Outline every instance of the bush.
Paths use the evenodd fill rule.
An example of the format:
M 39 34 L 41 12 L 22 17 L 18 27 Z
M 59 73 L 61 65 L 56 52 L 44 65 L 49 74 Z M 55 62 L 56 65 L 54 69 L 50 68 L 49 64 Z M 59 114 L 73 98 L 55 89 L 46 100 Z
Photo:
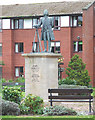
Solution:
M 6 100 L 14 102 L 20 104 L 22 97 L 22 93 L 20 88 L 14 87 L 9 87 L 5 86 L 2 91 L 4 101 L 5 100 Z
M 0 101 L 0 108 L 2 108 L 2 115 L 19 115 L 20 113 L 20 109 L 18 104 L 16 103 L 4 100 L 3 99 L 1 103 Z
M 25 78 L 24 77 L 20 77 L 18 78 L 14 81 L 20 83 L 18 82 L 23 83 L 25 82 Z
M 65 108 L 64 106 L 52 106 L 44 108 L 43 112 L 45 116 L 46 115 L 52 116 L 57 115 L 55 116 L 62 115 L 77 115 L 77 113 L 72 109 Z
M 66 79 L 60 80 L 58 82 L 59 85 L 63 84 L 72 85 L 76 85 L 76 81 L 67 77 Z
M 33 114 L 42 114 L 43 112 L 43 99 L 42 99 L 38 96 L 37 96 L 30 94 L 27 96 L 26 97 L 22 102 L 20 105 L 21 113 L 24 114 L 28 114 L 26 113 Z M 24 110 L 24 108 L 25 108 L 25 109 Z
M 87 86 L 74 85 L 70 85 L 65 84 L 63 85 L 59 85 L 58 88 L 62 89 L 67 89 L 65 88 L 69 89 L 67 88 L 72 89 L 74 88 L 75 90 L 75 88 L 78 89 L 87 89 Z
M 89 86 L 90 78 L 90 76 L 88 74 L 88 70 L 84 69 L 86 68 L 86 63 L 85 65 L 80 57 L 79 59 L 79 55 L 75 54 L 77 55 L 74 55 L 71 59 L 71 60 L 68 65 L 68 68 L 66 68 L 66 74 L 67 74 L 69 79 L 73 79 L 76 80 L 76 84 L 78 85 L 85 86 Z

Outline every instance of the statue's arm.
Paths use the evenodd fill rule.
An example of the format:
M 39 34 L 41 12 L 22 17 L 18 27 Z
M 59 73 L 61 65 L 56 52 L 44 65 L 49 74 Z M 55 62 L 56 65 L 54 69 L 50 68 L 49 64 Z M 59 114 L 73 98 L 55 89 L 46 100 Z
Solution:
M 33 27 L 38 28 L 40 27 L 42 23 L 42 18 L 37 25 L 36 23 Z

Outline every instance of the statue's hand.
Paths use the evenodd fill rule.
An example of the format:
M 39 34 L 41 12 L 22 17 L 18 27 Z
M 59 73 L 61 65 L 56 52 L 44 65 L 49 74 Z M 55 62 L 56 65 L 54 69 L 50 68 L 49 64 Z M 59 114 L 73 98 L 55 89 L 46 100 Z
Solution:
M 33 25 L 33 27 L 37 28 L 35 29 L 39 28 L 37 24 Z

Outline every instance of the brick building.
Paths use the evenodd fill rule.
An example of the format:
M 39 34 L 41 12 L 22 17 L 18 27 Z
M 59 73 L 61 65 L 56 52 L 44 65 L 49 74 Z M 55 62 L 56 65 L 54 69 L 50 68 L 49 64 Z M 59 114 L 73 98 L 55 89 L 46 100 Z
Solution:
M 88 70 L 91 77 L 91 83 L 94 87 L 95 85 L 95 2 L 56 2 L 58 3 L 52 2 L 54 3 L 46 3 L 19 5 L 20 4 L 12 5 L 3 5 L 2 8 L 2 13 L 0 21 L 0 61 L 3 61 L 5 65 L 4 66 L 0 66 L 0 71 L 2 71 L 2 77 L 8 79 L 13 79 L 21 76 L 24 75 L 25 68 L 24 65 L 25 62 L 23 57 L 20 55 L 23 53 L 27 53 L 31 52 L 34 38 L 35 30 L 33 27 L 34 24 L 38 23 L 41 18 L 43 15 L 44 8 L 45 10 L 46 8 L 49 12 L 50 17 L 54 17 L 54 32 L 55 40 L 51 42 L 51 51 L 61 53 L 64 58 L 64 68 L 66 68 L 68 64 L 68 63 L 73 55 L 77 54 L 82 58 L 84 63 L 86 63 L 86 67 Z M 36 40 L 34 51 L 36 51 L 37 47 L 37 37 Z M 65 70 L 63 74 L 64 79 L 66 77 Z M 39 34 L 41 35 L 41 27 L 39 30 Z M 43 44 L 43 40 L 42 43 L 42 47 L 44 48 Z

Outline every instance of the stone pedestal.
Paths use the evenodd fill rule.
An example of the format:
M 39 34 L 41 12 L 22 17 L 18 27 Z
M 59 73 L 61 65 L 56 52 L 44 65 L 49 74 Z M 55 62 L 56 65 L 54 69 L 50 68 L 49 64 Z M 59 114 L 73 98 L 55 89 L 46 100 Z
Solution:
M 45 100 L 48 100 L 48 89 L 51 88 L 58 88 L 58 57 L 62 56 L 60 55 L 62 54 L 46 53 L 30 53 L 28 54 L 23 54 L 21 55 L 25 57 L 25 95 L 31 94 L 39 96 Z

